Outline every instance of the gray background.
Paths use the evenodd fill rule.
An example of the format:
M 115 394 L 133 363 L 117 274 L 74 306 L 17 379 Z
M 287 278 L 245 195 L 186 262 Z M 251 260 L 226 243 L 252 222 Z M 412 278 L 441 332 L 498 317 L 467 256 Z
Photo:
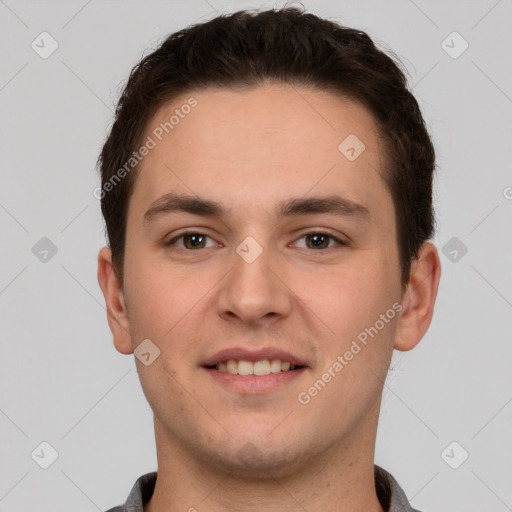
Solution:
M 114 349 L 96 273 L 96 254 L 104 242 L 102 216 L 92 190 L 100 184 L 93 166 L 111 121 L 114 104 L 132 66 L 168 34 L 190 24 L 243 8 L 282 6 L 283 2 L 196 0 L 184 2 L 99 1 L 33 2 L 0 0 L 0 109 L 1 172 L 0 213 L 2 247 L 0 265 L 1 356 L 0 361 L 0 511 L 100 511 L 123 502 L 138 476 L 157 469 L 151 411 L 140 388 L 133 355 L 124 357 Z M 512 1 L 323 1 L 302 3 L 311 12 L 368 32 L 381 47 L 393 49 L 404 62 L 436 145 L 439 169 L 434 196 L 439 229 L 434 240 L 441 252 L 443 271 L 433 323 L 420 345 L 409 353 L 396 353 L 385 389 L 375 460 L 394 475 L 420 511 L 512 511 L 512 420 L 511 344 L 512 273 L 510 268 L 512 195 L 511 155 L 512 109 Z M 30 45 L 46 30 L 60 46 L 45 60 Z M 56 461 L 46 470 L 37 464 L 51 453 L 39 447 L 45 440 L 59 453 Z M 44 236 L 51 240 L 58 250 L 43 257 Z M 464 43 L 452 32 L 457 31 L 470 46 L 456 58 Z M 463 457 L 465 449 L 469 458 L 456 469 Z

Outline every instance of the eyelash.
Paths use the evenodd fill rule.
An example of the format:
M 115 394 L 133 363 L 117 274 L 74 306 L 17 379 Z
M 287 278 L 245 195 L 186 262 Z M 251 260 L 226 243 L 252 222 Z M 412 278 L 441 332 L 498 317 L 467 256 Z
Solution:
M 299 240 L 310 235 L 322 235 L 327 237 L 337 242 L 339 246 L 349 246 L 349 244 L 338 238 L 328 232 L 322 231 L 316 231 L 311 231 L 301 234 L 303 235 L 296 240 Z M 164 244 L 167 247 L 171 247 L 178 240 L 188 235 L 198 235 L 205 236 L 213 240 L 213 238 L 206 234 L 199 231 L 188 230 L 182 233 Z M 209 248 L 201 247 L 197 249 L 180 248 L 178 249 L 190 252 Z M 334 249 L 337 247 L 326 247 L 328 248 L 318 249 L 317 252 L 322 251 L 326 251 L 330 249 Z

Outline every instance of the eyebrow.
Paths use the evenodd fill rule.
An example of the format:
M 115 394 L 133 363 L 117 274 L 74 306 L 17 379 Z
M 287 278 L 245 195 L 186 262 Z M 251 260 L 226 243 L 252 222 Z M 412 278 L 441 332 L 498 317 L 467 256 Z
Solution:
M 287 217 L 326 213 L 342 216 L 360 218 L 368 222 L 370 213 L 367 207 L 346 198 L 335 195 L 322 197 L 294 198 L 279 202 L 275 210 L 277 220 Z M 144 224 L 148 224 L 156 218 L 167 214 L 180 212 L 209 217 L 225 218 L 230 213 L 223 203 L 195 196 L 183 195 L 168 193 L 154 201 L 144 215 Z

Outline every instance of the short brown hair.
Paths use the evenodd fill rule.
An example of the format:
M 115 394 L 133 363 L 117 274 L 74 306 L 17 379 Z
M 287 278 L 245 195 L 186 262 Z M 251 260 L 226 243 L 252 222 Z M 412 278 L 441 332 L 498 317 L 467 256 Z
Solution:
M 345 27 L 294 7 L 257 12 L 246 10 L 219 16 L 207 22 L 193 25 L 168 36 L 156 50 L 142 59 L 132 70 L 117 105 L 114 122 L 98 159 L 102 182 L 101 205 L 116 275 L 123 283 L 123 267 L 128 203 L 133 191 L 137 167 L 112 186 L 112 180 L 140 145 L 148 122 L 163 104 L 185 93 L 210 86 L 230 88 L 256 86 L 268 81 L 304 85 L 335 93 L 359 102 L 370 110 L 374 117 L 384 148 L 386 167 L 381 174 L 394 201 L 402 287 L 407 285 L 412 260 L 417 258 L 422 243 L 433 236 L 435 219 L 432 204 L 432 185 L 435 166 L 435 152 L 416 99 L 408 89 L 405 75 L 399 67 L 400 60 L 379 50 L 365 32 Z

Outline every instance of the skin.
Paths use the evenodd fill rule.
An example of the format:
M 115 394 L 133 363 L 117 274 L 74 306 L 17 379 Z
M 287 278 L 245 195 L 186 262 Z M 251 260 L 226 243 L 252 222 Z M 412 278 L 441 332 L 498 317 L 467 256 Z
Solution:
M 199 510 L 204 511 L 351 510 L 383 511 L 375 491 L 373 465 L 377 424 L 382 392 L 393 349 L 405 351 L 415 347 L 430 325 L 440 277 L 440 263 L 436 246 L 426 241 L 413 265 L 405 294 L 401 288 L 394 205 L 379 171 L 384 165 L 372 114 L 358 103 L 317 90 L 273 83 L 241 91 L 210 88 L 188 94 L 161 107 L 149 124 L 144 139 L 192 95 L 199 103 L 143 160 L 129 205 L 126 238 L 124 289 L 113 271 L 110 249 L 103 247 L 98 255 L 98 280 L 104 295 L 115 346 L 121 354 L 131 354 L 144 339 L 150 339 L 162 353 L 149 367 L 136 360 L 141 385 L 153 411 L 158 462 L 158 479 L 153 497 L 145 507 L 146 512 Z M 220 349 L 235 347 L 278 347 L 306 360 L 309 368 L 293 381 L 273 391 L 254 396 L 233 391 L 217 383 L 198 365 Z M 276 223 L 274 208 L 283 199 L 339 195 L 368 207 L 369 219 L 325 213 L 285 218 Z M 142 216 L 154 201 L 170 191 L 224 202 L 229 214 L 222 219 L 182 213 L 163 215 L 146 226 Z M 403 308 L 306 406 L 298 402 L 298 393 L 308 390 L 349 347 L 359 333 L 376 322 L 397 301 Z M 337 147 L 350 134 L 356 134 L 367 148 L 355 161 L 349 161 Z M 264 249 L 260 256 L 249 265 L 234 249 L 249 235 Z M 172 247 L 164 244 L 180 235 L 185 227 L 211 237 L 194 242 L 180 237 Z M 317 248 L 308 234 L 326 233 L 349 243 L 346 247 L 329 238 Z

